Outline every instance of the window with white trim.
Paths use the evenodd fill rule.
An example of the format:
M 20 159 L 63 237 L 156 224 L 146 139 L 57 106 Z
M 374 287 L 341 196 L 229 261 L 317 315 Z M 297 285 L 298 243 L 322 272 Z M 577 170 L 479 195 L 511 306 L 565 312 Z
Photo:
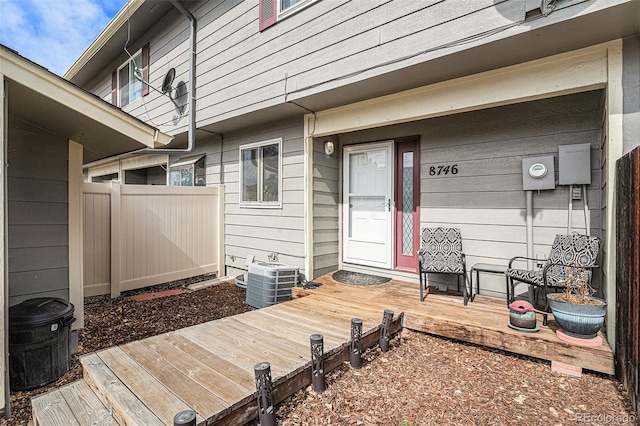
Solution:
M 169 186 L 206 186 L 206 180 L 205 155 L 199 155 L 194 157 L 182 158 L 180 159 L 169 167 Z
M 280 8 L 279 13 L 283 13 L 296 6 L 311 0 L 280 0 Z
M 282 138 L 239 146 L 239 183 L 240 193 L 239 202 L 241 206 L 252 207 L 281 207 L 282 203 Z
M 118 106 L 123 107 L 142 97 L 142 93 L 143 85 L 140 79 L 136 78 L 135 69 L 142 70 L 142 50 L 140 50 L 125 63 L 118 68 L 117 72 Z
M 277 21 L 295 13 L 320 0 L 259 0 L 259 30 L 261 31 L 275 24 Z

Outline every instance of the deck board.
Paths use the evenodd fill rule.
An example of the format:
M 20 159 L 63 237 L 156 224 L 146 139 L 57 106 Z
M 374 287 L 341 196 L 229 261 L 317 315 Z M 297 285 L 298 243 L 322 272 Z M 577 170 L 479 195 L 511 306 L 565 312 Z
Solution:
M 181 349 L 183 351 L 189 353 L 195 358 L 199 360 L 245 389 L 255 393 L 255 386 L 253 370 L 249 371 L 240 367 L 228 360 L 209 350 L 204 346 L 198 344 L 182 334 L 176 332 L 172 332 L 158 337 Z
M 131 354 L 124 349 L 140 343 L 135 342 L 131 344 L 113 348 L 98 352 L 98 356 L 111 371 L 120 378 L 124 385 L 135 394 L 138 399 L 146 405 L 159 419 L 165 423 L 172 421 L 174 414 L 187 409 L 190 407 L 177 397 L 175 393 L 170 391 L 150 372 L 142 365 L 140 364 L 142 357 Z
M 190 354 L 183 351 L 179 348 L 163 338 L 150 338 L 140 342 L 159 356 L 170 362 L 172 366 L 179 370 L 201 386 L 205 388 L 221 400 L 227 406 L 231 406 L 237 401 L 246 397 L 254 391 L 244 387 L 215 369 L 205 362 L 209 359 L 202 360 L 198 359 Z
M 171 393 L 174 398 L 184 403 L 168 412 L 171 422 L 175 413 L 191 408 L 208 420 L 227 409 L 229 405 L 220 399 L 179 370 L 164 359 L 139 342 L 133 342 L 119 347 L 150 375 L 163 386 L 155 385 L 154 389 L 166 388 L 167 392 L 157 395 L 154 403 L 158 404 L 162 399 L 169 399 L 167 393 Z M 166 416 L 161 419 L 167 421 Z
M 166 424 L 155 415 L 120 379 L 100 358 L 97 353 L 82 356 L 81 361 L 83 365 L 83 374 L 85 378 L 104 405 L 113 409 L 113 415 L 120 424 L 143 424 L 152 426 Z
M 327 370 L 334 368 L 348 359 L 352 318 L 361 318 L 363 322 L 363 339 L 370 345 L 375 344 L 384 309 L 395 311 L 394 327 L 399 330 L 401 318 L 406 328 L 548 360 L 557 361 L 613 375 L 613 354 L 607 343 L 597 348 L 577 347 L 561 341 L 554 334 L 557 326 L 551 316 L 548 327 L 541 326 L 538 333 L 522 333 L 507 327 L 509 311 L 504 300 L 478 295 L 467 306 L 463 305 L 462 296 L 451 293 L 429 292 L 423 302 L 419 301 L 419 290 L 416 284 L 393 280 L 385 284 L 370 286 L 353 286 L 336 283 L 329 274 L 315 280 L 324 285 L 312 290 L 293 288 L 292 301 L 163 334 L 83 357 L 86 379 L 100 399 L 102 408 L 113 405 L 115 419 L 122 424 L 170 424 L 174 414 L 188 407 L 197 411 L 199 421 L 224 425 L 241 425 L 256 415 L 255 400 L 254 364 L 263 361 L 270 361 L 277 402 L 310 383 L 310 359 L 309 336 L 315 333 L 323 334 Z M 53 419 L 67 410 L 80 411 L 78 402 L 66 403 L 74 398 L 60 394 L 34 399 L 34 412 L 40 419 Z
M 40 396 L 32 400 L 32 406 L 35 414 L 34 419 L 34 425 L 39 426 L 61 424 L 72 426 L 81 426 L 76 417 L 75 413 L 66 401 L 62 393 L 58 393 L 48 393 Z

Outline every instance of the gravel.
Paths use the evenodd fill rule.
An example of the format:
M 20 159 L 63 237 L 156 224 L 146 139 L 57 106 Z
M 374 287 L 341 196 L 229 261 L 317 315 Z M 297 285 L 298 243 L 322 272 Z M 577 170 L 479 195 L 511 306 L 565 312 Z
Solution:
M 387 354 L 376 348 L 364 351 L 362 369 L 354 370 L 346 363 L 327 375 L 327 391 L 317 395 L 310 386 L 296 393 L 276 407 L 278 425 L 362 425 L 366 426 L 477 425 L 505 425 L 638 424 L 634 413 L 620 384 L 612 377 L 585 372 L 580 379 L 551 372 L 548 362 L 542 361 L 419 333 L 405 331 L 394 338 Z M 25 425 L 31 417 L 30 398 L 83 377 L 77 355 L 251 310 L 244 302 L 245 292 L 230 282 L 192 292 L 145 301 L 133 301 L 129 292 L 116 299 L 105 297 L 87 298 L 85 305 L 85 327 L 81 333 L 79 352 L 73 356 L 71 370 L 51 385 L 29 392 L 15 392 L 11 394 L 12 418 L 2 425 Z M 145 291 L 185 287 L 196 279 L 154 287 Z M 256 420 L 249 425 L 259 425 Z

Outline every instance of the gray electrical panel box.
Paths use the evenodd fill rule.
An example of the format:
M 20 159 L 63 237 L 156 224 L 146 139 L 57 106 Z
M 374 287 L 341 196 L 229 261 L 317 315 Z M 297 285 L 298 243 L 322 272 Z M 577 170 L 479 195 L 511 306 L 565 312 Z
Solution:
M 523 187 L 524 190 L 542 190 L 555 189 L 555 181 L 554 156 L 540 156 L 538 157 L 530 157 L 522 159 Z
M 559 185 L 589 185 L 591 181 L 590 150 L 590 144 L 581 144 L 565 145 L 559 146 Z

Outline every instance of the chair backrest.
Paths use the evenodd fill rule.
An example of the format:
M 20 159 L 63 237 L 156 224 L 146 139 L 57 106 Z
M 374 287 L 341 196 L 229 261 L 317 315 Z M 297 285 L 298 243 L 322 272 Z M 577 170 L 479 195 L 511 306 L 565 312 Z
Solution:
M 422 233 L 420 254 L 423 269 L 433 272 L 448 273 L 463 273 L 462 250 L 462 243 L 460 230 L 456 228 L 434 227 L 436 228 L 423 228 Z
M 596 264 L 597 257 L 599 253 L 601 241 L 598 237 L 583 235 L 574 233 L 572 234 L 557 234 L 554 240 L 549 257 L 546 263 L 551 264 L 559 263 L 578 266 L 594 267 Z M 548 273 L 550 286 L 567 277 L 568 272 L 566 266 L 550 266 Z M 591 270 L 587 270 L 588 274 L 591 275 Z

